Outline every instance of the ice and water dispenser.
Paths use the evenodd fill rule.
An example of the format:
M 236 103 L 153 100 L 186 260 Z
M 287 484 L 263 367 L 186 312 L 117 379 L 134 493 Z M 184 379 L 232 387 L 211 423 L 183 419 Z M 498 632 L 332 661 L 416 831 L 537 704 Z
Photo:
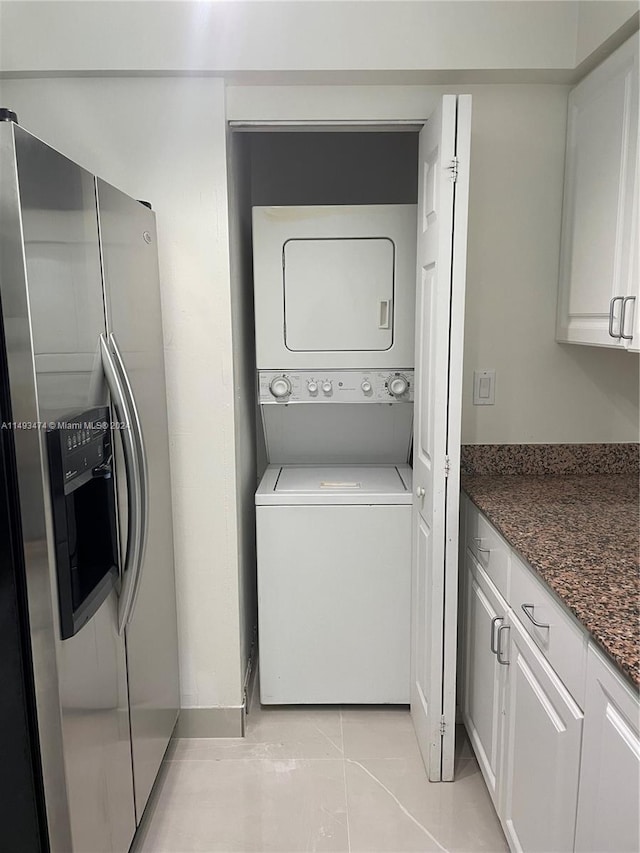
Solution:
M 99 407 L 68 415 L 47 431 L 47 445 L 55 538 L 61 633 L 62 640 L 74 636 L 98 609 L 109 594 L 119 577 L 116 520 L 116 502 L 113 474 L 113 458 L 109 408 Z

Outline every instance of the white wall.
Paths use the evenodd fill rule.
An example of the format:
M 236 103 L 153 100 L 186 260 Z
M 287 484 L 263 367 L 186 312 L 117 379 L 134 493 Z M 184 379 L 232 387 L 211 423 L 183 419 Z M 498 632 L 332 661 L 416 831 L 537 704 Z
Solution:
M 172 471 L 182 698 L 183 707 L 240 705 L 239 626 L 231 323 L 223 82 L 215 79 L 93 79 L 1 81 L 0 100 L 14 107 L 23 126 L 134 197 L 150 200 L 157 211 Z
M 575 67 L 577 2 L 465 0 L 454 2 L 250 2 L 3 2 L 1 8 L 0 69 L 16 71 L 111 71 L 132 70 L 255 72 L 282 71 L 382 71 L 450 69 L 559 69 Z
M 233 133 L 227 130 L 229 199 L 230 257 L 233 356 L 234 360 L 234 404 L 236 491 L 236 516 L 238 551 L 238 600 L 240 629 L 239 646 L 239 665 L 244 682 L 257 622 L 255 511 L 254 497 L 259 475 L 263 470 L 257 458 L 256 430 L 257 408 L 255 389 L 255 353 L 251 230 L 251 160 L 248 135 Z

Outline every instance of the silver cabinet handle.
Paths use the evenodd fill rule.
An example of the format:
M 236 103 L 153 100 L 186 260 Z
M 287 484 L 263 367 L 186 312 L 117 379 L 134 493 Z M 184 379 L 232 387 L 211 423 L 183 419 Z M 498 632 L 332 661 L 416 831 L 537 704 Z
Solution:
M 137 472 L 139 483 L 141 514 L 141 522 L 139 530 L 139 537 L 138 558 L 133 577 L 133 588 L 129 605 L 121 630 L 130 623 L 134 613 L 141 582 L 148 536 L 148 504 L 149 498 L 147 457 L 140 417 L 124 362 L 114 334 L 110 333 L 109 339 L 112 346 L 114 357 L 127 398 L 135 436 L 135 447 L 137 459 Z
M 506 625 L 501 625 L 498 630 L 497 635 L 497 647 L 496 656 L 498 661 L 501 665 L 508 666 L 510 663 L 510 661 L 502 657 L 502 631 L 510 631 L 510 626 Z
M 610 300 L 609 321 L 608 331 L 610 336 L 618 340 L 621 338 L 622 326 L 622 315 L 620 319 L 618 334 L 615 334 L 613 330 L 615 305 L 618 300 L 624 304 L 624 297 L 620 296 L 616 296 Z
M 482 541 L 482 538 L 478 537 L 473 537 L 473 541 L 477 543 L 476 547 L 479 552 L 489 554 L 491 553 L 491 549 L 485 549 L 479 546 Z
M 635 303 L 636 297 L 634 296 L 627 296 L 623 298 L 621 313 L 620 326 L 620 338 L 626 340 L 633 340 L 633 333 L 629 334 L 628 335 L 624 333 L 625 328 L 626 312 L 626 307 L 628 302 L 632 302 Z
M 133 418 L 130 411 L 126 392 L 104 335 L 100 335 L 100 349 L 102 366 L 118 420 L 126 424 L 119 432 L 122 442 L 126 475 L 126 483 L 128 510 L 127 531 L 127 540 L 121 582 L 121 586 L 118 607 L 118 626 L 119 634 L 123 632 L 133 597 L 136 573 L 139 563 L 143 515 L 141 487 L 141 473 L 139 469 L 139 457 L 134 436 Z
M 415 491 L 416 495 L 420 499 L 424 497 L 426 493 L 424 488 L 419 486 L 417 486 Z
M 495 627 L 498 622 L 504 622 L 504 618 L 500 616 L 496 616 L 491 619 L 490 640 L 490 646 L 491 652 L 497 655 L 498 652 L 497 647 L 495 644 Z
M 551 625 L 538 622 L 534 617 L 534 604 L 522 604 L 521 608 L 525 614 L 529 619 L 536 627 L 549 630 Z

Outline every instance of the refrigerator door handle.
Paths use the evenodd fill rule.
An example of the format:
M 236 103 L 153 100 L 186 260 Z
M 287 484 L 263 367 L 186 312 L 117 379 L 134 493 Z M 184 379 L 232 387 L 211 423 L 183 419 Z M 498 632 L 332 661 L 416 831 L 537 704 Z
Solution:
M 135 577 L 140 560 L 141 532 L 143 522 L 142 509 L 142 498 L 140 485 L 142 478 L 139 469 L 139 457 L 134 436 L 134 426 L 124 387 L 104 335 L 100 335 L 100 349 L 102 365 L 118 420 L 124 425 L 119 431 L 122 441 L 126 474 L 126 482 L 128 510 L 127 540 L 118 608 L 118 631 L 122 635 L 130 611 L 134 593 Z
M 131 385 L 121 353 L 113 331 L 109 336 L 115 361 L 127 399 L 135 434 L 135 447 L 137 458 L 137 466 L 141 511 L 141 524 L 139 530 L 140 537 L 137 562 L 133 579 L 133 588 L 130 604 L 125 617 L 124 628 L 128 625 L 133 617 L 141 582 L 148 535 L 148 520 L 149 516 L 148 507 L 149 494 L 148 481 L 148 468 L 145 444 L 140 418 Z

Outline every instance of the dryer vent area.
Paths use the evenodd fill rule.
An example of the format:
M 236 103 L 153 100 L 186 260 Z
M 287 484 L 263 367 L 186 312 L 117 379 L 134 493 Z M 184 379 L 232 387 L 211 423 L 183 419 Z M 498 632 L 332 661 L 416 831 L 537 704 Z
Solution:
M 256 493 L 269 465 L 368 464 L 388 467 L 410 463 L 413 398 L 413 348 L 416 212 L 418 177 L 418 132 L 412 128 L 233 129 L 228 136 L 231 289 L 236 423 L 235 436 L 239 579 L 243 661 L 248 662 L 255 649 L 260 554 L 256 552 Z M 385 529 L 385 511 L 391 529 L 410 512 L 406 494 L 386 503 L 377 500 L 375 527 Z M 344 536 L 345 512 L 338 503 L 325 517 L 336 521 L 332 547 L 353 554 L 355 539 Z M 302 507 L 268 506 L 279 530 L 288 530 L 288 519 L 307 511 Z M 262 597 L 269 603 L 285 578 L 276 576 L 269 557 L 269 587 Z M 347 512 L 366 515 L 368 500 L 359 494 Z M 333 597 L 350 596 L 357 603 L 358 589 L 340 589 L 339 581 L 331 590 Z M 394 632 L 393 621 L 406 618 L 404 602 L 388 617 L 390 637 Z M 403 686 L 390 685 L 389 696 L 407 697 Z M 316 572 L 323 562 L 314 544 L 316 558 L 307 568 Z M 408 588 L 398 592 L 398 602 L 408 601 Z M 362 564 L 355 583 L 361 584 L 367 568 Z M 276 219 L 281 232 L 272 237 L 270 229 Z M 279 660 L 269 662 L 277 679 Z M 290 213 L 298 224 L 288 233 Z M 317 507 L 309 516 L 324 518 Z M 395 656 L 404 665 L 402 648 Z M 295 702 L 295 686 L 287 695 Z M 305 548 L 296 551 L 298 564 Z M 333 694 L 324 701 L 339 701 Z M 287 572 L 297 571 L 289 562 Z M 314 701 L 323 701 L 316 691 Z

